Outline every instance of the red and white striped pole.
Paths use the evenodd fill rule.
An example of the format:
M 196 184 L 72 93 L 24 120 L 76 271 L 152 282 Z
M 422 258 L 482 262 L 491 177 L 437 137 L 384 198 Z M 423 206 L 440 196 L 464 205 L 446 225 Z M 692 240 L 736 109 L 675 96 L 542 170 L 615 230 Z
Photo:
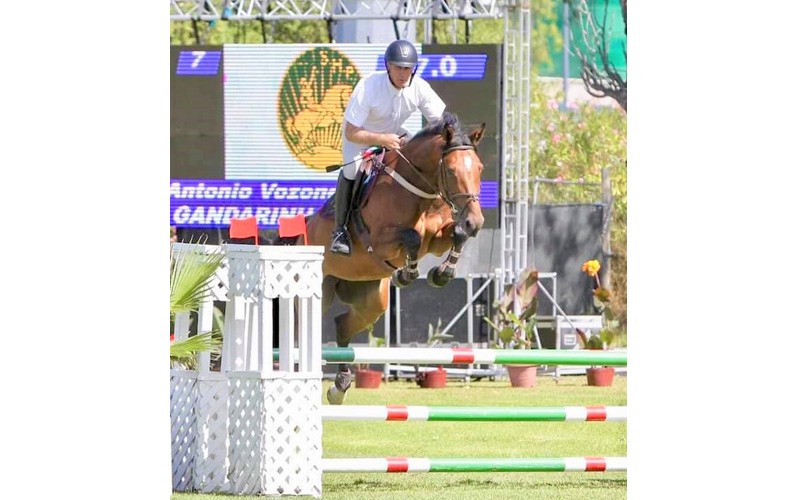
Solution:
M 407 473 L 412 472 L 596 472 L 627 471 L 626 457 L 583 457 L 514 459 L 502 458 L 432 458 L 386 457 L 384 458 L 332 458 L 322 459 L 322 469 L 323 473 L 350 472 Z
M 391 405 L 383 406 L 353 405 L 349 406 L 335 405 L 322 405 L 321 410 L 323 420 L 359 420 L 382 421 L 560 421 L 583 422 L 587 421 L 604 422 L 622 422 L 627 420 L 627 408 L 623 406 L 576 406 L 554 407 L 446 407 Z

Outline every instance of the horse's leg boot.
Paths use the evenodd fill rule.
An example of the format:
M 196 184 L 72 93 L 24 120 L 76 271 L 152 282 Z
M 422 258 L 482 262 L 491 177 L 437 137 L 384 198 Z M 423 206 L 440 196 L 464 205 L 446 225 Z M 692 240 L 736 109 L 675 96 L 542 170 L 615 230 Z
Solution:
M 331 241 L 330 250 L 334 253 L 345 255 L 351 255 L 351 243 L 347 228 L 347 224 L 348 216 L 351 204 L 351 197 L 353 189 L 354 181 L 345 178 L 343 172 L 340 172 L 336 188 L 335 201 L 335 220 L 336 226 L 331 235 Z
M 352 374 L 348 366 L 343 366 L 337 373 L 334 383 L 329 388 L 327 392 L 327 399 L 330 404 L 339 405 L 343 403 L 346 396 L 346 391 L 351 387 Z

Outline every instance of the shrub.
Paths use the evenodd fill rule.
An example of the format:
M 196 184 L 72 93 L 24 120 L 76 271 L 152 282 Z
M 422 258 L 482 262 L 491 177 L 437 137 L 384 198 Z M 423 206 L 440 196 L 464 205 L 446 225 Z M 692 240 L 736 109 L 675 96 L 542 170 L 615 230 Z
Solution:
M 561 92 L 553 92 L 539 79 L 532 89 L 530 156 L 530 178 L 537 177 L 567 181 L 581 181 L 586 184 L 547 184 L 545 189 L 538 189 L 538 203 L 595 203 L 601 200 L 601 171 L 605 166 L 609 170 L 613 200 L 611 211 L 611 246 L 612 254 L 611 307 L 624 330 L 626 319 L 627 172 L 626 164 L 627 145 L 626 140 L 627 124 L 625 112 L 618 107 L 597 107 L 589 103 L 570 105 L 566 110 L 561 107 Z

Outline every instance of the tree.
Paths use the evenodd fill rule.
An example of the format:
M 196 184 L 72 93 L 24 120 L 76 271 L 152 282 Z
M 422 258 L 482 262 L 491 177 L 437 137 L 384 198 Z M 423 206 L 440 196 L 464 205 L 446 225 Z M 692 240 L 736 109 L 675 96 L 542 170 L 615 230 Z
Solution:
M 603 7 L 591 0 L 575 0 L 572 4 L 575 24 L 571 34 L 573 51 L 582 63 L 581 77 L 586 86 L 588 93 L 595 97 L 609 97 L 613 99 L 626 111 L 627 107 L 627 83 L 625 75 L 621 74 L 610 58 L 610 49 L 612 34 L 612 20 L 609 15 L 610 8 L 609 0 L 603 0 Z M 627 20 L 627 0 L 619 0 L 624 27 L 623 40 L 623 58 L 625 63 L 627 57 L 626 44 Z

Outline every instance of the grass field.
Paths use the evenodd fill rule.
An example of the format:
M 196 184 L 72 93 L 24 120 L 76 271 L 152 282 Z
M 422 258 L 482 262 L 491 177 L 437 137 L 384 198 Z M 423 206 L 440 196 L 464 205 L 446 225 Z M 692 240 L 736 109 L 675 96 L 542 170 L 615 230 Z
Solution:
M 323 451 L 325 458 L 404 456 L 414 457 L 511 458 L 604 456 L 626 456 L 626 422 L 377 422 L 325 421 L 323 433 Z M 605 500 L 626 498 L 627 472 L 569 472 L 491 473 L 421 473 L 399 474 L 371 473 L 328 473 L 323 476 L 323 499 L 492 499 L 518 499 Z M 378 405 L 394 404 L 440 406 L 570 406 L 603 405 L 626 406 L 626 376 L 616 376 L 612 387 L 590 387 L 582 376 L 562 376 L 558 384 L 550 377 L 539 376 L 536 387 L 528 389 L 512 388 L 507 380 L 467 382 L 450 380 L 445 389 L 423 389 L 408 381 L 392 381 L 375 390 L 353 388 L 349 393 L 345 404 Z M 175 493 L 173 500 L 208 500 L 222 498 L 254 499 L 264 497 L 249 497 Z M 325 381 L 324 392 L 330 383 Z

